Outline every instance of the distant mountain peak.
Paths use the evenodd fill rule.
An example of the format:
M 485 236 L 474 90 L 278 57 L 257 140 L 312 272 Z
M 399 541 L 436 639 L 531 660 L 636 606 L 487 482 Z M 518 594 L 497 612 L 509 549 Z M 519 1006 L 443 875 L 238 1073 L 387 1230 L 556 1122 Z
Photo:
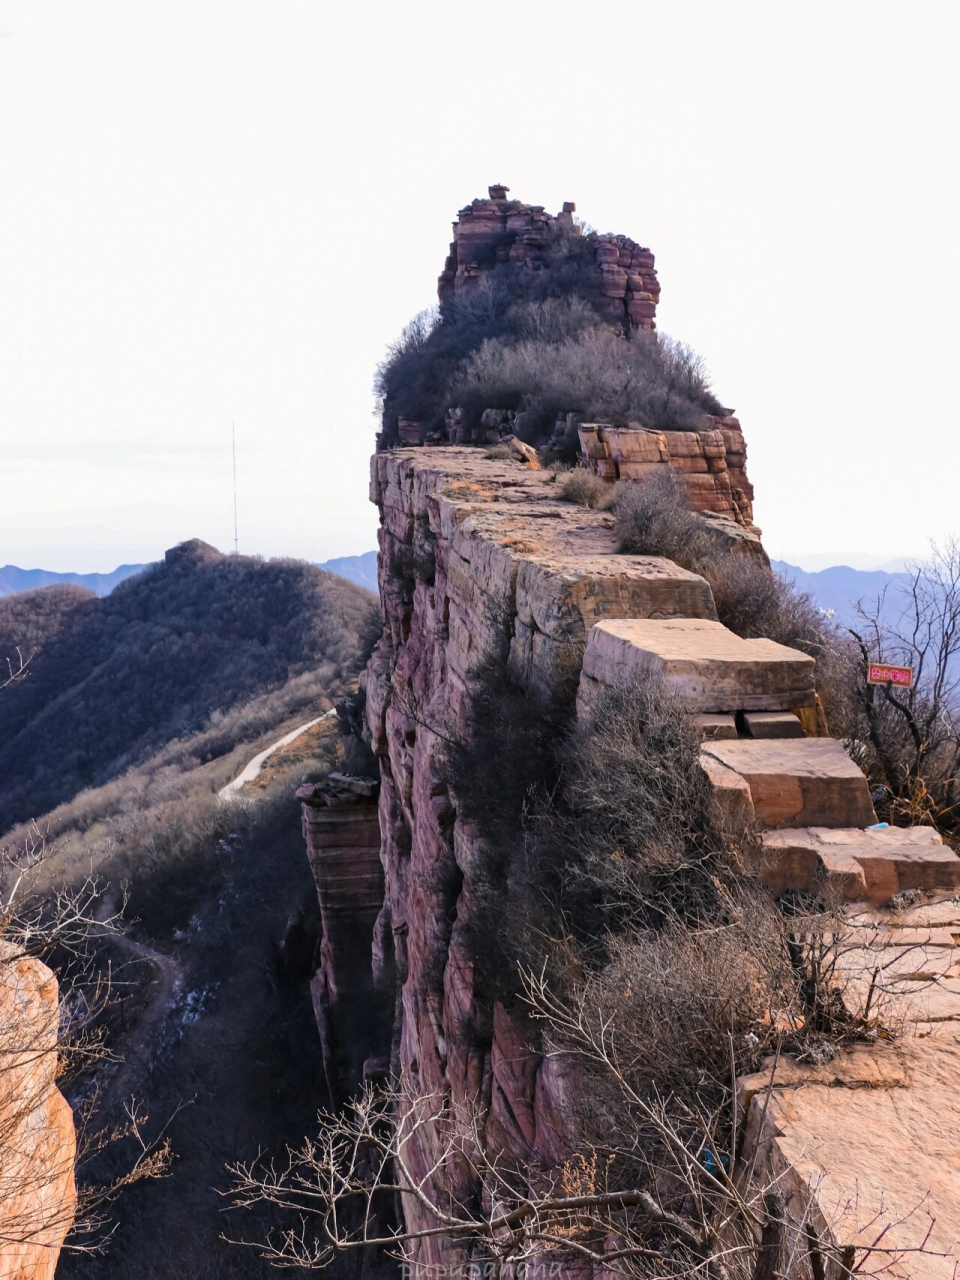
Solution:
M 223 558 L 222 553 L 216 548 L 200 539 L 193 538 L 180 543 L 166 551 L 164 557 L 164 562 L 168 565 L 195 563 L 209 563 Z

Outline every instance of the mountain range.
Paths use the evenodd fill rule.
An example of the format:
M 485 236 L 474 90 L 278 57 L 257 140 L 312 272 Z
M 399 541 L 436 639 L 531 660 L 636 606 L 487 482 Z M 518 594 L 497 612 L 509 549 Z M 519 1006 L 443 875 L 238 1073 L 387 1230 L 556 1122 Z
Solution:
M 809 593 L 823 609 L 832 610 L 840 625 L 849 625 L 857 619 L 857 601 L 872 603 L 885 592 L 889 595 L 910 579 L 908 574 L 884 569 L 862 569 L 837 564 L 815 571 L 807 571 L 785 561 L 773 560 L 773 567 L 803 591 Z M 101 597 L 108 596 L 119 583 L 151 566 L 144 564 L 124 564 L 109 573 L 60 573 L 39 569 L 26 570 L 9 564 L 0 569 L 0 597 L 45 586 L 67 584 L 85 587 Z M 317 563 L 316 567 L 335 574 L 372 593 L 377 593 L 377 551 L 372 551 L 359 555 L 340 557 Z
M 57 572 L 40 569 L 24 569 L 10 564 L 0 567 L 0 597 L 48 586 L 66 584 L 87 588 L 100 597 L 107 597 L 120 582 L 152 566 L 148 563 L 121 564 L 109 573 L 89 573 Z M 373 551 L 359 555 L 335 558 L 314 566 L 342 577 L 355 584 L 375 593 L 377 589 L 377 574 L 376 570 L 377 552 Z
M 786 562 L 773 560 L 771 565 L 782 575 L 812 597 L 820 607 L 833 612 L 836 621 L 840 626 L 854 625 L 858 617 L 857 603 L 862 601 L 866 607 L 873 608 L 881 598 L 886 607 L 880 610 L 881 614 L 899 613 L 901 587 L 910 581 L 910 573 L 857 569 L 844 565 L 833 566 L 813 572 L 805 571 Z

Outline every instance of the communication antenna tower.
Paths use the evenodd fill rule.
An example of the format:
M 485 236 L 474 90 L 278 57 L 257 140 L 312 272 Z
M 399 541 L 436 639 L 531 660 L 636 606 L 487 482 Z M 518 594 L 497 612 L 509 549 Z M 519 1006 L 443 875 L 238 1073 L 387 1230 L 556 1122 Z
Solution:
M 236 462 L 236 445 L 235 424 L 232 419 L 232 453 L 233 475 L 233 497 L 234 519 L 234 554 L 238 555 L 238 529 L 237 506 L 237 485 Z

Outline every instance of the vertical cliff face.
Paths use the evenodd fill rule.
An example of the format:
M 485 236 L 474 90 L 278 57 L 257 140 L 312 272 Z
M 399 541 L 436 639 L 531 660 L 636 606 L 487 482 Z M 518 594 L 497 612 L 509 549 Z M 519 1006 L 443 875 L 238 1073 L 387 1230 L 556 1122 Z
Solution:
M 956 893 L 960 861 L 929 828 L 868 830 L 876 821 L 866 780 L 838 742 L 814 735 L 813 659 L 768 640 L 742 640 L 718 623 L 709 584 L 665 559 L 617 554 L 611 516 L 559 501 L 554 477 L 465 448 L 392 450 L 374 457 L 372 495 L 381 512 L 380 579 L 386 632 L 364 675 L 368 727 L 382 773 L 379 808 L 384 885 L 383 905 L 368 935 L 374 986 L 397 991 L 392 1022 L 379 1033 L 391 1042 L 392 1066 L 412 1092 L 437 1099 L 438 1120 L 419 1131 L 407 1150 L 413 1172 L 425 1176 L 441 1156 L 445 1137 L 441 1103 L 478 1110 L 485 1147 L 530 1172 L 557 1168 L 572 1154 L 579 1082 L 566 1059 L 538 1056 L 523 1011 L 508 1010 L 487 990 L 474 962 L 478 929 L 494 953 L 501 941 L 479 910 L 488 852 L 476 829 L 461 816 L 448 762 L 448 744 L 468 734 L 471 676 L 490 655 L 505 655 L 512 680 L 554 705 L 578 689 L 577 715 L 590 719 L 598 690 L 652 670 L 689 702 L 706 735 L 701 763 L 720 805 L 735 804 L 762 832 L 756 872 L 774 890 L 817 890 L 826 885 L 862 910 L 906 889 Z M 416 1244 L 412 1260 L 424 1267 L 462 1262 L 469 1247 L 435 1235 Z M 482 1192 L 462 1169 L 444 1167 L 429 1178 L 432 1188 L 468 1204 Z M 814 1125 L 794 1076 L 782 1102 L 799 1134 Z M 861 1159 L 853 1151 L 839 1166 L 832 1195 L 855 1188 Z M 817 1168 L 796 1156 L 796 1204 L 815 1190 Z M 405 1225 L 414 1232 L 432 1225 L 418 1201 L 403 1204 Z M 901 1204 L 914 1182 L 888 1177 L 883 1186 Z M 924 1115 L 927 1103 L 920 1092 L 880 1109 L 907 1105 Z M 864 1075 L 862 1063 L 850 1075 L 852 1089 Z M 506 776 L 517 763 L 505 757 L 499 764 Z M 880 1061 L 869 1079 L 881 1079 L 886 1068 Z M 818 1212 L 829 1219 L 826 1191 Z
M 609 692 L 653 673 L 683 700 L 703 739 L 698 763 L 717 809 L 737 814 L 755 834 L 749 871 L 774 892 L 830 892 L 866 912 L 906 889 L 953 893 L 960 882 L 960 860 L 931 829 L 878 831 L 867 780 L 840 743 L 826 737 L 810 657 L 767 639 L 744 640 L 720 624 L 708 581 L 662 557 L 619 554 L 611 514 L 561 501 L 557 474 L 539 470 L 536 452 L 511 434 L 519 418 L 508 409 L 487 409 L 473 428 L 460 430 L 460 409 L 446 411 L 446 430 L 423 434 L 423 423 L 399 420 L 399 441 L 453 441 L 450 446 L 386 449 L 373 457 L 371 499 L 380 511 L 379 586 L 385 632 L 362 677 L 367 731 L 381 770 L 376 824 L 370 792 L 345 798 L 322 788 L 304 793 L 304 826 L 322 905 L 324 940 L 315 994 L 330 1085 L 338 1098 L 387 1066 L 410 1095 L 430 1098 L 437 1118 L 413 1130 L 403 1149 L 411 1177 L 422 1180 L 434 1201 L 488 1207 L 489 1193 L 462 1162 L 443 1159 L 453 1115 L 474 1114 L 479 1144 L 530 1183 L 559 1171 L 575 1151 L 574 1119 L 584 1084 L 563 1055 L 540 1056 L 522 1009 L 499 1000 L 478 950 L 505 951 L 489 898 L 491 849 L 461 810 L 451 752 L 472 733 L 477 671 L 496 663 L 535 708 L 575 716 L 586 732 Z M 442 309 L 498 271 L 520 299 L 555 296 L 565 282 L 622 330 L 653 326 L 658 290 L 652 254 L 623 237 L 581 236 L 570 205 L 554 218 L 495 189 L 460 212 L 439 290 Z M 718 548 L 765 558 L 754 519 L 740 422 L 720 409 L 681 431 L 561 417 L 554 436 L 577 441 L 583 464 L 604 480 L 642 483 L 661 468 L 672 469 Z M 407 1255 L 422 1270 L 464 1263 L 472 1245 L 439 1234 L 422 1201 L 411 1195 L 398 1207 L 405 1228 L 416 1236 Z M 788 1135 L 778 1147 L 799 1212 L 819 1194 L 816 1170 L 793 1149 Z M 805 1138 L 815 1127 L 799 1090 L 779 1097 L 773 1111 Z M 746 1083 L 742 1101 L 752 1143 L 767 1123 Z M 858 1165 L 849 1135 L 839 1193 L 855 1190 Z M 852 1087 L 885 1079 L 883 1063 L 875 1071 L 860 1064 L 847 1074 Z M 519 763 L 505 753 L 493 763 L 506 779 Z M 491 454 L 458 443 L 511 441 Z M 825 1232 L 830 1218 L 821 1196 L 816 1207 Z M 805 1083 L 799 1067 L 787 1084 Z M 573 1261 L 562 1274 L 583 1274 Z
M 488 1143 L 527 1164 L 553 1167 L 569 1153 L 571 1103 L 566 1065 L 559 1059 L 542 1060 L 529 1050 L 529 1022 L 496 1003 L 477 981 L 469 943 L 487 853 L 475 830 L 459 816 L 445 759 L 446 744 L 466 733 L 470 674 L 485 658 L 505 652 L 514 679 L 548 700 L 575 688 L 589 631 L 600 620 L 631 618 L 716 618 L 710 588 L 702 578 L 660 558 L 616 555 L 611 517 L 559 501 L 554 476 L 487 459 L 478 450 L 445 448 L 382 453 L 373 458 L 373 498 L 381 510 L 380 579 L 386 633 L 364 676 L 370 734 L 381 765 L 380 818 L 385 891 L 373 952 L 379 980 L 396 975 L 398 999 L 392 1033 L 394 1067 L 405 1075 L 410 1088 L 465 1105 L 478 1103 Z M 445 1137 L 440 1122 L 420 1134 L 412 1157 L 421 1173 L 433 1166 Z M 416 1260 L 423 1265 L 448 1262 L 459 1253 L 436 1237 L 419 1245 Z M 458 1184 L 455 1170 L 445 1172 L 455 1193 L 468 1199 L 477 1189 Z M 418 1204 L 405 1206 L 409 1228 L 425 1226 Z
M 72 1111 L 57 1087 L 57 1032 L 60 1013 L 56 979 L 44 965 L 9 948 L 0 957 L 0 1280 L 52 1280 L 63 1241 L 73 1222 L 75 1201 L 74 1164 L 76 1144 Z
M 333 773 L 323 784 L 302 786 L 297 793 L 302 809 L 302 824 L 309 859 L 318 894 L 321 922 L 320 954 L 311 989 L 321 1039 L 327 1085 L 332 1099 L 339 1104 L 354 1090 L 360 1079 L 385 1072 L 383 1057 L 389 1046 L 382 1009 L 382 992 L 375 986 L 371 962 L 371 938 L 383 901 L 383 870 L 380 858 L 380 831 L 377 802 L 378 783 Z

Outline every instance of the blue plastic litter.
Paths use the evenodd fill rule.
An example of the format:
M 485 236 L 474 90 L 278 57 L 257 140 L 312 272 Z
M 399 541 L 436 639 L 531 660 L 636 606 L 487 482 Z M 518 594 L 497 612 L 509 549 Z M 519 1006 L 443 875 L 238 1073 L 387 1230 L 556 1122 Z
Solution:
M 717 1173 L 721 1164 L 724 1170 L 729 1169 L 729 1157 L 722 1153 L 719 1164 L 716 1155 L 712 1150 L 708 1149 L 704 1152 L 703 1161 L 703 1165 L 706 1171 L 711 1174 Z
M 873 824 L 864 829 L 869 831 L 887 829 L 890 825 L 886 822 L 878 822 L 880 823 Z

